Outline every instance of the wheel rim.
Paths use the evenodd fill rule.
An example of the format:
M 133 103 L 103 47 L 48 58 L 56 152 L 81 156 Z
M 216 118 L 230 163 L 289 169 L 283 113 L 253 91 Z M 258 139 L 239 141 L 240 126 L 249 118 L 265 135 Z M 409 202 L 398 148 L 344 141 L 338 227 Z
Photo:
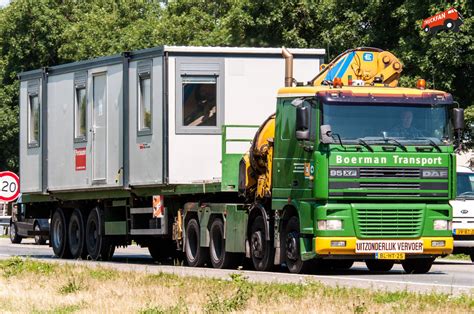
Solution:
M 453 24 L 450 22 L 448 22 L 447 25 L 448 28 L 452 28 Z
M 70 229 L 71 227 L 70 238 L 70 244 L 71 248 L 76 249 L 77 249 L 79 244 L 80 238 L 80 228 L 78 222 L 75 220 L 71 220 L 70 225 L 71 223 Z
M 223 239 L 219 229 L 216 231 L 214 227 L 214 231 L 212 235 L 212 244 L 211 253 L 213 260 L 218 261 L 222 260 L 223 246 Z
M 256 230 L 252 235 L 251 240 L 253 256 L 258 259 L 261 259 L 263 256 L 263 238 L 262 231 L 260 230 Z
M 93 252 L 96 249 L 98 240 L 98 230 L 95 221 L 90 221 L 89 226 L 88 241 L 89 245 Z
M 299 256 L 298 243 L 297 244 L 298 239 L 298 235 L 295 231 L 291 231 L 293 232 L 288 233 L 286 241 L 286 255 L 289 260 L 297 262 Z
M 60 219 L 56 219 L 53 226 L 53 241 L 54 245 L 56 248 L 60 248 L 62 244 L 62 236 L 63 230 L 62 221 L 61 223 Z
M 13 241 L 15 239 L 16 235 L 16 228 L 14 224 L 12 224 L 10 228 L 10 239 Z
M 194 229 L 189 229 L 188 232 L 186 239 L 187 246 L 186 255 L 189 261 L 193 261 L 196 259 L 197 249 L 198 248 L 197 237 L 196 233 Z
M 38 243 L 39 243 L 41 239 L 39 235 L 35 235 L 35 242 Z M 39 226 L 37 225 L 36 224 L 34 228 L 35 232 L 39 232 L 40 230 Z

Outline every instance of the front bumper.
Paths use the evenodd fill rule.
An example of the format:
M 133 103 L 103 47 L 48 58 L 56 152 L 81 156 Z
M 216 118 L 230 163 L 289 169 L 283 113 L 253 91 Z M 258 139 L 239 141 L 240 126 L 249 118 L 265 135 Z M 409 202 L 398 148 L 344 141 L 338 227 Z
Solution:
M 370 256 L 374 253 L 356 253 L 356 245 L 357 237 L 316 237 L 314 240 L 314 245 L 316 254 L 324 256 L 325 255 L 343 255 L 366 256 Z M 453 237 L 422 237 L 417 239 L 408 239 L 411 240 L 423 240 L 423 253 L 409 253 L 406 255 L 444 255 L 451 254 L 453 250 Z M 343 247 L 337 247 L 331 246 L 331 241 L 345 241 L 346 245 Z M 432 241 L 445 241 L 445 247 L 435 247 L 432 245 Z M 399 240 L 406 240 L 404 239 L 396 239 Z

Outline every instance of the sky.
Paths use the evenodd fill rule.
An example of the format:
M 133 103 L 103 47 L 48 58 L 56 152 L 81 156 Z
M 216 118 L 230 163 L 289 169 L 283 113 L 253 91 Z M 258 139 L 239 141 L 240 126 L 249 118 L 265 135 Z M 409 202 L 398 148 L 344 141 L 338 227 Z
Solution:
M 10 3 L 10 0 L 0 0 L 0 7 L 2 7 Z

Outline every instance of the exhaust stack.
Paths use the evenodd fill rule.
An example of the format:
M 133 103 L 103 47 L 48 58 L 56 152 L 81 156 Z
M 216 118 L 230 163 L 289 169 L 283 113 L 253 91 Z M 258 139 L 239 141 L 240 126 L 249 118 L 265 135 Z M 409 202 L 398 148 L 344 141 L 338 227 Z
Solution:
M 291 87 L 293 83 L 293 55 L 284 47 L 282 47 L 282 55 L 285 59 L 285 87 Z

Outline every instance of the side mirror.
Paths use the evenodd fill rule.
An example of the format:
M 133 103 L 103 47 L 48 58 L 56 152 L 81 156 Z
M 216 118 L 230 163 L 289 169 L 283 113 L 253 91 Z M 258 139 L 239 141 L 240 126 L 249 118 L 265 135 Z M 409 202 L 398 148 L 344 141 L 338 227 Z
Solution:
M 296 108 L 296 130 L 295 135 L 297 140 L 310 140 L 309 119 L 309 111 L 308 107 L 302 106 Z
M 464 109 L 460 108 L 453 108 L 452 117 L 454 130 L 460 130 L 464 129 L 465 126 L 464 121 Z
M 321 143 L 326 144 L 330 144 L 334 143 L 334 140 L 332 136 L 332 132 L 331 125 L 321 125 L 320 130 L 320 139 Z

